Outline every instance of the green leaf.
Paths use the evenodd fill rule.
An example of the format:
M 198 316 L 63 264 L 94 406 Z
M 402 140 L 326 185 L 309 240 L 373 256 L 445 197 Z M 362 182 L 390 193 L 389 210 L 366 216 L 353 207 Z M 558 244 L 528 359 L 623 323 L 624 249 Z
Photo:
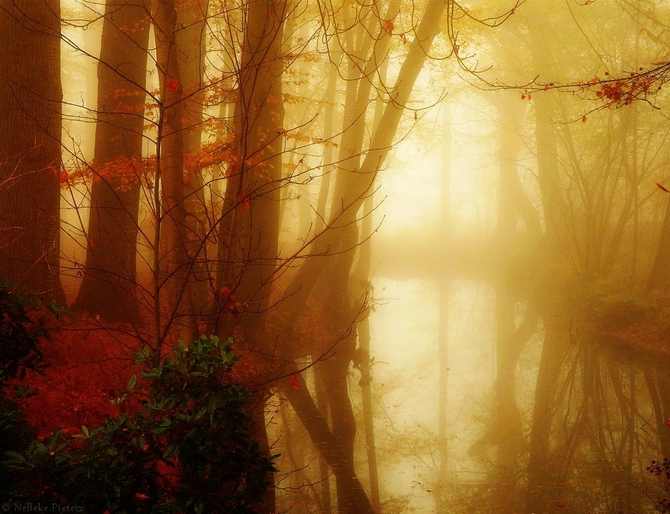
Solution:
M 169 457 L 173 455 L 178 456 L 178 446 L 176 443 L 172 443 L 168 445 L 166 449 L 163 453 L 163 457 L 164 459 Z
M 9 460 L 7 461 L 13 464 L 21 463 L 25 463 L 26 462 L 26 458 L 22 455 L 14 451 L 8 451 L 5 453 L 5 457 Z
M 208 408 L 209 413 L 210 417 L 210 423 L 211 427 L 214 427 L 216 423 L 215 413 L 218 406 L 218 399 L 216 395 L 212 395 L 212 396 L 209 401 Z
M 135 386 L 137 381 L 137 377 L 135 374 L 130 377 L 128 385 L 128 389 L 130 390 L 134 389 Z
M 57 443 L 60 439 L 62 434 L 62 430 L 56 430 L 53 434 L 50 440 L 49 445 L 49 449 L 53 450 Z

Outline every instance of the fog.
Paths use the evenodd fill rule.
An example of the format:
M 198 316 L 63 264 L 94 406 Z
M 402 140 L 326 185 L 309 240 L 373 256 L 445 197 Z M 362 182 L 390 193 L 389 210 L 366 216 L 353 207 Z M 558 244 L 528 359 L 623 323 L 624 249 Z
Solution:
M 259 448 L 276 457 L 267 490 L 251 509 L 261 514 L 541 513 L 603 513 L 668 512 L 668 468 L 651 466 L 670 456 L 670 323 L 670 155 L 667 93 L 670 3 L 629 0 L 424 1 L 220 0 L 35 0 L 24 10 L 13 0 L 0 0 L 0 273 L 12 287 L 67 307 L 43 353 L 54 362 L 45 380 L 60 380 L 81 363 L 98 367 L 102 403 L 117 399 L 119 388 L 85 348 L 90 334 L 119 359 L 129 361 L 145 344 L 158 364 L 178 345 L 209 334 L 232 342 L 239 359 L 233 377 L 256 395 L 247 410 Z M 23 407 L 41 435 L 84 423 L 82 413 L 64 403 L 48 417 L 28 401 Z M 107 415 L 90 398 L 86 424 Z M 49 387 L 28 373 L 48 402 Z

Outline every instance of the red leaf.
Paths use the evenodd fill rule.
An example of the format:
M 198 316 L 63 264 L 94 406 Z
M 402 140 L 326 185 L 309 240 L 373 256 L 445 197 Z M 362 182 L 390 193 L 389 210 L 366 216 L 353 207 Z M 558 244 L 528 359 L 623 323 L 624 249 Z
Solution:
M 68 182 L 68 174 L 66 170 L 62 170 L 59 177 L 59 182 L 62 184 L 64 184 Z
M 667 426 L 670 427 L 670 419 L 669 417 L 666 423 Z
M 166 90 L 170 92 L 175 92 L 179 91 L 180 87 L 180 83 L 178 79 L 177 79 L 173 77 L 167 80 L 166 85 Z
M 394 28 L 394 24 L 393 23 L 391 20 L 387 20 L 384 24 L 384 30 L 390 34 L 392 34 Z
M 565 507 L 565 503 L 561 501 L 558 501 L 556 505 L 560 508 Z
M 584 115 L 582 119 L 582 122 L 585 123 L 587 122 L 587 117 Z
M 250 212 L 250 204 L 249 197 L 245 195 L 241 190 L 237 194 L 237 198 L 240 203 L 241 203 L 243 208 L 245 212 Z
M 290 384 L 292 389 L 297 389 L 300 387 L 300 383 L 296 375 L 295 374 L 291 374 L 290 377 Z
M 670 193 L 670 190 L 669 190 L 665 187 L 659 183 L 656 182 L 657 187 L 658 187 L 665 192 Z M 668 421 L 668 426 L 670 426 L 670 418 Z

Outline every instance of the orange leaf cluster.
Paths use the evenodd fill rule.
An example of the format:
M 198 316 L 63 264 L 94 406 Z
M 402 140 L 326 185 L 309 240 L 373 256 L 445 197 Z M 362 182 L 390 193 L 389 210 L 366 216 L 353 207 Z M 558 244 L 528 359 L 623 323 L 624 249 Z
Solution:
M 609 101 L 609 105 L 617 106 L 620 105 L 629 105 L 640 93 L 644 94 L 648 91 L 652 81 L 650 77 L 636 77 L 630 80 L 620 80 L 604 82 L 600 84 L 600 89 L 596 91 L 596 97 L 605 100 Z M 595 82 L 599 81 L 596 77 Z
M 122 155 L 113 160 L 103 163 L 92 163 L 86 167 L 72 168 L 62 170 L 59 175 L 59 180 L 63 188 L 83 184 L 90 180 L 101 180 L 107 183 L 116 191 L 128 191 L 134 186 L 141 183 L 151 186 L 156 168 L 156 161 L 155 154 L 146 158 L 130 157 Z M 199 172 L 204 168 L 223 163 L 234 163 L 234 157 L 229 144 L 210 144 L 203 147 L 197 152 L 184 156 L 184 182 L 189 184 L 191 174 Z M 53 169 L 52 173 L 57 174 L 58 170 Z
M 61 172 L 60 177 L 61 186 L 65 188 L 83 184 L 90 180 L 97 181 L 101 180 L 107 183 L 117 191 L 128 191 L 142 179 L 148 177 L 150 171 L 147 166 L 147 160 L 136 157 L 119 156 L 119 157 L 111 161 L 104 163 L 92 163 L 85 167 L 79 167 L 66 169 Z
M 223 163 L 229 163 L 233 162 L 235 158 L 233 154 L 231 146 L 228 144 L 220 145 L 222 144 L 213 143 L 203 146 L 198 152 L 187 154 L 184 158 L 184 167 L 185 175 L 198 172 L 207 167 Z

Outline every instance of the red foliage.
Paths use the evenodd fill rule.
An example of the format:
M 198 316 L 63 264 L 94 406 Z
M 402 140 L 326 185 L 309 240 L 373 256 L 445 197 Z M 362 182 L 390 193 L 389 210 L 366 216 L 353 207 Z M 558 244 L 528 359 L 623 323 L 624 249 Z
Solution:
M 243 191 L 238 191 L 237 196 L 238 201 L 242 206 L 245 212 L 249 212 L 251 207 L 250 206 L 250 201 L 249 196 L 245 195 Z
M 180 83 L 178 79 L 173 77 L 170 77 L 166 82 L 166 90 L 169 92 L 175 92 L 179 91 L 180 87 Z
M 94 162 L 78 168 L 69 168 L 60 173 L 60 182 L 63 188 L 83 184 L 89 181 L 103 181 L 107 183 L 117 191 L 128 191 L 134 186 L 141 183 L 151 188 L 156 170 L 156 160 L 155 155 L 140 159 L 139 157 L 122 156 L 104 163 Z M 188 184 L 192 174 L 197 173 L 207 167 L 227 163 L 226 169 L 232 167 L 235 160 L 229 144 L 221 144 L 213 143 L 204 146 L 196 152 L 184 155 L 184 183 Z M 59 173 L 54 168 L 53 173 Z M 229 176 L 228 171 L 225 176 Z
M 291 388 L 294 389 L 299 389 L 300 387 L 300 383 L 296 375 L 295 374 L 291 374 L 290 379 Z
M 83 319 L 52 330 L 52 341 L 44 343 L 41 348 L 45 361 L 51 366 L 44 370 L 43 376 L 34 373 L 28 374 L 28 385 L 39 393 L 23 401 L 21 405 L 29 422 L 36 427 L 40 438 L 50 435 L 55 430 L 61 427 L 66 435 L 79 432 L 81 425 L 92 426 L 101 424 L 105 417 L 118 415 L 119 408 L 111 403 L 125 391 L 130 376 L 140 371 L 133 362 L 139 347 L 135 337 L 107 329 Z
M 594 76 L 584 88 L 596 86 L 595 95 L 598 99 L 605 100 L 605 107 L 618 107 L 622 105 L 629 105 L 636 99 L 645 98 L 648 93 L 655 93 L 665 79 L 656 76 L 652 73 L 646 73 L 641 70 L 641 74 L 631 73 L 629 77 L 618 79 L 609 79 L 603 80 Z

